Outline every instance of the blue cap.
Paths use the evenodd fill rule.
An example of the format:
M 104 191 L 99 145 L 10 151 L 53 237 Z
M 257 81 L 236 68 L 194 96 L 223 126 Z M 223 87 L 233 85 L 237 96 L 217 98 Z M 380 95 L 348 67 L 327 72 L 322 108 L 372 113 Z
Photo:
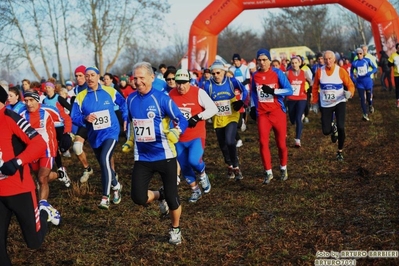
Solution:
M 268 50 L 261 48 L 263 49 L 261 49 L 257 51 L 257 55 L 256 58 L 257 58 L 262 55 L 263 55 L 267 56 L 270 61 L 271 59 L 270 52 Z

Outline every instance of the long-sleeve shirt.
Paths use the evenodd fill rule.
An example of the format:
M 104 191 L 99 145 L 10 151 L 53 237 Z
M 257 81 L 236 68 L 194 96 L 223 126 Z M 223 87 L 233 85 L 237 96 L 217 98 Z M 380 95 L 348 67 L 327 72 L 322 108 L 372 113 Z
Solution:
M 194 86 L 190 86 L 189 91 L 185 94 L 179 94 L 176 88 L 172 89 L 169 93 L 169 95 L 176 104 L 187 120 L 188 120 L 193 116 L 198 115 L 201 119 L 194 128 L 188 128 L 180 137 L 179 141 L 185 142 L 192 140 L 196 138 L 201 138 L 205 139 L 206 135 L 206 130 L 205 126 L 206 120 L 214 116 L 218 112 L 218 108 L 212 100 L 204 90 Z
M 316 73 L 312 89 L 313 99 L 313 104 L 318 103 L 320 98 L 321 106 L 326 107 L 334 106 L 337 104 L 346 100 L 344 96 L 344 86 L 350 91 L 352 96 L 354 95 L 355 87 L 347 71 L 337 65 L 333 65 L 330 69 L 325 66 L 318 69 Z M 329 78 L 335 79 L 324 83 L 323 79 L 327 79 Z M 322 104 L 325 103 L 326 105 Z
M 135 161 L 143 161 L 150 162 L 174 158 L 177 156 L 175 145 L 169 141 L 164 130 L 170 130 L 170 121 L 172 120 L 180 131 L 184 133 L 188 125 L 187 120 L 176 105 L 167 94 L 153 87 L 147 94 L 141 94 L 137 91 L 130 94 L 127 99 L 127 105 L 129 116 L 129 122 L 132 123 L 134 138 L 134 155 Z
M 6 162 L 14 158 L 22 159 L 22 170 L 17 171 L 14 175 L 6 177 L 0 174 L 0 196 L 9 196 L 29 192 L 35 189 L 35 185 L 30 172 L 29 163 L 39 158 L 43 154 L 46 147 L 46 143 L 37 131 L 23 118 L 14 112 L 3 107 L 0 111 L 0 126 L 1 130 L 0 139 L 0 149 L 2 153 L 2 160 Z
M 100 86 L 95 90 L 88 88 L 82 91 L 77 95 L 73 105 L 71 114 L 73 123 L 78 126 L 85 126 L 88 130 L 88 140 L 92 148 L 97 148 L 107 139 L 113 139 L 118 141 L 120 131 L 119 122 L 114 110 L 114 106 L 118 105 L 121 112 L 123 120 L 127 123 L 128 117 L 125 99 L 118 91 L 111 87 L 98 85 Z M 94 114 L 98 117 L 93 123 L 89 123 L 84 118 L 90 114 Z

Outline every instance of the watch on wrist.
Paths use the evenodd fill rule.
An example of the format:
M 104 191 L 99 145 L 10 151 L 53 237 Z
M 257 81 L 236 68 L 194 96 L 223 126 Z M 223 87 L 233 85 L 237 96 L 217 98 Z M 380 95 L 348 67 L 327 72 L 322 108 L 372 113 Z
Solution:
M 17 163 L 20 167 L 22 164 L 22 160 L 18 158 L 17 161 Z

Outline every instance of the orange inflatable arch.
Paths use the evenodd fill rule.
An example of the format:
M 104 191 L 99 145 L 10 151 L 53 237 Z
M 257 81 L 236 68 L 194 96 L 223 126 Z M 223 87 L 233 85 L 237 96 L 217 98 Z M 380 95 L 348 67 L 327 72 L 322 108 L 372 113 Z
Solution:
M 190 70 L 199 70 L 202 68 L 207 68 L 214 62 L 217 52 L 217 36 L 225 27 L 244 10 L 271 8 L 277 8 L 301 6 L 313 5 L 330 4 L 334 3 L 339 4 L 357 14 L 371 23 L 374 38 L 376 47 L 376 51 L 385 50 L 389 55 L 396 50 L 394 45 L 398 42 L 399 26 L 399 18 L 397 13 L 393 6 L 386 0 L 288 0 L 214 0 L 195 19 L 190 29 L 188 53 L 188 65 Z

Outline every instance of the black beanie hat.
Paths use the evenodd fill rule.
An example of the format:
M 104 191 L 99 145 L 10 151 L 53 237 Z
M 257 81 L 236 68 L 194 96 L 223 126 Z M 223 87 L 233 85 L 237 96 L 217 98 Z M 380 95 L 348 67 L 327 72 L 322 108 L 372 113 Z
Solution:
M 6 103 L 8 98 L 8 94 L 6 90 L 0 85 L 0 102 L 4 104 Z
M 239 54 L 234 54 L 232 58 L 232 60 L 241 60 L 241 58 Z

